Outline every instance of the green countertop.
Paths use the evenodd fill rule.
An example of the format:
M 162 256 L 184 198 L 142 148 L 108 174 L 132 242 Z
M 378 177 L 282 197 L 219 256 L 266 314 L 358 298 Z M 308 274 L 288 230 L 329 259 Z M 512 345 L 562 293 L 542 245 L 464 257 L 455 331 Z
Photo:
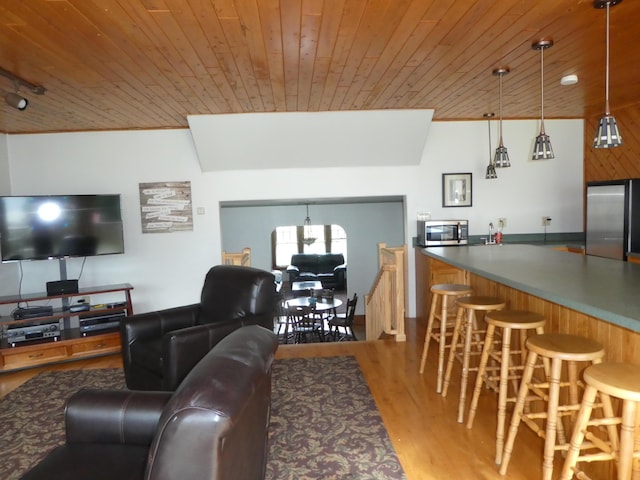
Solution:
M 640 333 L 640 264 L 553 250 L 547 247 L 528 245 L 514 245 L 504 244 L 487 246 L 433 247 L 420 249 L 424 254 L 497 282 L 583 313 Z

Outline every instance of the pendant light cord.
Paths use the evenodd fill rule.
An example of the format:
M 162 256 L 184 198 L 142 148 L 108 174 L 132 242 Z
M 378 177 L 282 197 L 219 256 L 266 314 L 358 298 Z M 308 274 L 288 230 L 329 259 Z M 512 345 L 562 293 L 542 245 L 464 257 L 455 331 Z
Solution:
M 544 51 L 545 47 L 540 48 L 541 56 L 541 133 L 543 134 L 545 133 L 544 126 Z
M 500 73 L 499 92 L 500 99 L 499 103 L 500 115 L 500 125 L 499 123 L 500 131 L 500 145 L 502 148 L 503 144 L 503 133 L 502 129 L 503 113 L 503 77 L 504 73 Z
M 493 164 L 492 154 L 491 139 L 490 119 L 490 117 L 488 117 L 487 121 L 488 125 L 488 129 L 489 145 L 489 163 L 490 165 Z
M 609 18 L 610 4 L 611 3 L 607 2 L 606 7 L 606 65 L 605 88 L 605 115 L 610 115 L 609 98 L 609 43 L 609 25 L 610 21 Z

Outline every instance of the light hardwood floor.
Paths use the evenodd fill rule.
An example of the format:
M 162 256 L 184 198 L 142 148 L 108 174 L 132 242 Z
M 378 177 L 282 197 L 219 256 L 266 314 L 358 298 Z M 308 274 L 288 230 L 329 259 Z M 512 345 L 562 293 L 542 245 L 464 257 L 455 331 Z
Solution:
M 456 422 L 459 367 L 454 370 L 448 396 L 444 398 L 435 393 L 435 366 L 437 350 L 432 345 L 424 375 L 418 373 L 424 335 L 424 326 L 409 318 L 406 322 L 407 343 L 396 343 L 393 339 L 373 342 L 350 342 L 280 346 L 276 358 L 347 355 L 355 355 L 366 378 L 391 439 L 409 480 L 470 479 L 487 479 L 532 480 L 541 478 L 542 441 L 526 427 L 520 428 L 511 462 L 506 477 L 500 476 L 494 463 L 495 432 L 497 399 L 493 393 L 483 392 L 473 429 L 469 430 L 463 425 Z M 0 398 L 42 370 L 56 370 L 86 368 L 110 368 L 122 366 L 118 355 L 98 359 L 74 362 L 11 373 L 0 374 Z M 554 474 L 559 474 L 561 462 L 558 458 Z M 347 409 L 343 414 L 350 415 Z

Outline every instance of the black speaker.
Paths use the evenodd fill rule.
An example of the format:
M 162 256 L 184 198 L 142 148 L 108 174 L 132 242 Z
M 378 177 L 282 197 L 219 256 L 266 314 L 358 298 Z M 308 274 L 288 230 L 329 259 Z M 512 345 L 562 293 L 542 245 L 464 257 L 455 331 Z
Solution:
M 72 280 L 65 280 L 46 282 L 47 296 L 52 296 L 68 294 L 78 293 L 78 279 Z

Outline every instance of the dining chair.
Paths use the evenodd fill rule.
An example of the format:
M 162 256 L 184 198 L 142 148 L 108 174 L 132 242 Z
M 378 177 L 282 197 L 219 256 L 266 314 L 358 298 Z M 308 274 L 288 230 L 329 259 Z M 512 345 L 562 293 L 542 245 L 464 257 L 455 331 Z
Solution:
M 277 302 L 275 324 L 275 332 L 279 339 L 280 343 L 289 343 L 293 335 L 291 330 L 289 327 L 289 320 L 286 302 L 283 295 L 279 293 L 279 297 Z
M 356 341 L 357 339 L 353 329 L 353 325 L 358 297 L 355 292 L 352 299 L 347 299 L 346 312 L 344 313 L 335 313 L 333 317 L 328 320 L 328 323 L 330 335 L 333 341 L 351 340 Z
M 288 326 L 291 330 L 294 343 L 312 343 L 315 336 L 319 342 L 324 341 L 323 326 L 316 314 L 315 305 L 303 306 L 289 306 L 287 303 L 287 312 Z

